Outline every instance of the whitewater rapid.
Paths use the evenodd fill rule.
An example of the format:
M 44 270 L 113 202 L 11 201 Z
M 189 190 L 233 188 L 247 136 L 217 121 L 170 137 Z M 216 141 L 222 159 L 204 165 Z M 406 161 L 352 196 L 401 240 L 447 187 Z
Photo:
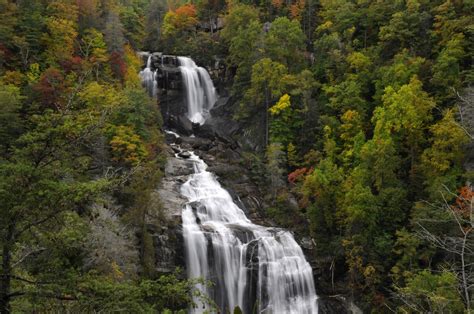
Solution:
M 316 292 L 314 286 L 312 270 L 301 249 L 290 232 L 281 229 L 264 227 L 252 223 L 233 201 L 229 193 L 221 187 L 214 174 L 207 171 L 207 165 L 198 157 L 192 153 L 189 161 L 193 163 L 195 173 L 181 186 L 181 193 L 189 200 L 182 212 L 183 230 L 188 278 L 205 278 L 216 284 L 210 287 L 200 284 L 199 289 L 212 298 L 222 313 L 232 312 L 238 305 L 244 313 L 309 314 L 318 312 Z M 203 313 L 212 309 L 206 304 L 202 304 L 196 299 L 198 306 L 190 310 L 190 313 Z

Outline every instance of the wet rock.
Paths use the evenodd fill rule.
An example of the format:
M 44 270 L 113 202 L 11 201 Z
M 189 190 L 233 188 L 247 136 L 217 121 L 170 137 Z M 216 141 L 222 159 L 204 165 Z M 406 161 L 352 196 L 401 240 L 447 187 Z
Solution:
M 187 151 L 181 151 L 183 152 L 179 152 L 178 155 L 179 157 L 187 159 L 191 157 L 191 154 Z
M 310 237 L 304 237 L 300 239 L 299 240 L 298 242 L 302 249 L 309 250 L 313 249 L 313 243 Z
M 191 121 L 187 118 L 185 114 L 176 115 L 168 113 L 167 116 L 166 114 L 167 118 L 165 125 L 166 128 L 175 130 L 181 135 L 188 136 L 192 134 L 193 134 L 193 125 Z
M 228 191 L 232 198 L 235 204 L 237 204 L 237 206 L 243 210 L 247 217 L 250 213 L 250 212 L 245 204 L 241 199 L 239 195 L 231 188 L 226 188 L 227 192 Z
M 198 213 L 205 213 L 206 211 L 206 210 L 205 206 L 201 203 L 197 201 L 195 201 L 188 204 L 192 209 L 195 214 Z
M 247 243 L 253 240 L 254 238 L 253 231 L 250 229 L 245 227 L 245 226 L 234 224 L 228 224 L 227 226 L 231 229 L 234 235 L 243 243 Z
M 194 171 L 193 165 L 191 161 L 180 159 L 173 156 L 170 156 L 167 161 L 166 165 L 165 166 L 165 178 L 163 179 L 172 180 L 178 180 L 180 176 L 186 176 L 192 174 Z
M 177 134 L 168 132 L 165 132 L 165 139 L 166 143 L 171 144 L 180 144 L 182 141 L 180 136 L 177 136 Z
M 155 251 L 155 271 L 159 273 L 173 273 L 177 267 L 185 267 L 184 252 L 184 240 L 182 236 L 182 229 L 181 225 L 177 225 L 170 228 L 166 227 L 163 227 L 157 230 L 155 227 L 153 231 L 147 231 L 150 233 Z
M 193 132 L 193 123 L 184 115 L 182 115 L 178 117 L 178 121 L 182 131 L 186 134 L 192 134 Z
M 211 140 L 198 137 L 182 137 L 182 142 L 181 144 L 185 145 L 191 149 L 195 150 L 196 149 L 204 151 L 208 151 L 213 145 Z
M 238 177 L 242 175 L 243 175 L 242 170 L 240 167 L 234 165 L 219 163 L 212 166 L 208 167 L 208 171 L 213 173 L 220 177 L 231 177 L 229 176 Z
M 204 125 L 195 125 L 193 129 L 193 133 L 197 136 L 202 138 L 211 139 L 215 139 L 216 137 L 214 130 L 212 126 L 206 122 Z

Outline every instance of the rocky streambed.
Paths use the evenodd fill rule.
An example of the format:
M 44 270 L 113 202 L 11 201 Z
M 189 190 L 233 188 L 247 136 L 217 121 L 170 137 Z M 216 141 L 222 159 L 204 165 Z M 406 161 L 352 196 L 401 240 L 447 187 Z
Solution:
M 216 135 L 208 129 L 203 128 L 200 133 L 205 135 L 199 137 L 192 135 L 178 135 L 174 131 L 166 133 L 167 146 L 166 147 L 167 161 L 164 171 L 164 176 L 159 187 L 156 192 L 159 197 L 166 224 L 159 226 L 150 227 L 156 252 L 156 270 L 164 273 L 171 272 L 177 267 L 185 268 L 183 235 L 182 230 L 182 209 L 188 201 L 180 192 L 181 187 L 194 172 L 193 162 L 189 160 L 191 150 L 206 162 L 209 171 L 214 173 L 224 188 L 229 191 L 234 201 L 245 213 L 248 218 L 254 223 L 265 226 L 273 226 L 272 222 L 264 219 L 265 196 L 261 190 L 252 180 L 248 169 L 242 162 L 242 153 L 237 143 L 220 135 Z M 312 252 L 314 245 L 309 238 L 297 238 L 314 270 L 317 293 L 319 297 L 318 304 L 321 313 L 357 313 L 357 307 L 345 297 L 344 293 L 335 293 L 328 276 L 327 261 L 314 259 Z M 338 282 L 336 282 L 336 290 L 344 291 L 337 288 Z M 325 277 L 324 282 L 317 282 Z

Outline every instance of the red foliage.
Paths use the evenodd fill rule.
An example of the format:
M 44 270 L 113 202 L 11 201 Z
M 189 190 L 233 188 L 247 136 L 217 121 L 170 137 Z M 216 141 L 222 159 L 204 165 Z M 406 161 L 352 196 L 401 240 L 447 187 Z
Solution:
M 123 54 L 120 52 L 116 51 L 111 53 L 110 58 L 110 62 L 112 70 L 115 76 L 123 82 L 127 71 L 127 66 L 124 59 Z
M 377 305 L 378 307 L 382 308 L 386 303 L 386 299 L 384 295 L 382 293 L 378 292 L 373 296 L 373 303 Z
M 38 81 L 32 89 L 38 93 L 38 97 L 41 103 L 45 108 L 49 108 L 58 109 L 60 106 L 59 101 L 60 97 L 64 92 L 65 88 L 64 81 L 64 76 L 58 69 L 54 68 L 49 68 L 45 71 L 44 71 Z
M 14 55 L 11 51 L 11 50 L 7 48 L 4 44 L 0 43 L 0 60 L 4 61 L 2 62 L 8 64 L 9 60 L 11 60 L 12 59 Z
M 76 4 L 79 10 L 79 14 L 82 16 L 84 16 L 93 15 L 97 10 L 97 0 L 76 0 Z
M 292 184 L 294 184 L 301 179 L 304 175 L 308 173 L 308 170 L 305 166 L 304 168 L 300 168 L 288 174 L 288 182 Z
M 61 62 L 61 65 L 63 69 L 66 73 L 77 71 L 80 71 L 82 67 L 83 61 L 84 60 L 80 57 L 78 56 L 74 56 L 72 57 L 67 59 Z

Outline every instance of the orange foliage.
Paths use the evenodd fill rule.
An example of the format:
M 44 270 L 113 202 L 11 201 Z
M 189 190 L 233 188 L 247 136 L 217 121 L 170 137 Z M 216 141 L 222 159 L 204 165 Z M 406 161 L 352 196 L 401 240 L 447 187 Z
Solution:
M 301 21 L 302 17 L 302 13 L 304 9 L 305 5 L 305 0 L 296 0 L 296 2 L 290 6 L 290 14 L 292 18 L 297 20 L 300 21 Z
M 176 28 L 181 29 L 189 28 L 197 24 L 198 22 L 196 15 L 196 9 L 194 5 L 192 4 L 186 4 L 176 9 L 175 13 L 176 15 L 174 22 Z
M 196 17 L 196 9 L 194 5 L 192 4 L 186 4 L 176 9 L 175 12 L 178 16 L 180 15 L 188 17 Z
M 464 219 L 470 220 L 471 215 L 474 215 L 473 210 L 474 212 L 474 192 L 471 186 L 465 186 L 459 189 L 459 194 L 455 202 L 456 205 L 452 206 L 453 211 L 459 215 Z
M 278 8 L 276 9 L 280 9 L 281 8 L 283 4 L 283 0 L 272 0 L 271 2 L 273 7 Z

